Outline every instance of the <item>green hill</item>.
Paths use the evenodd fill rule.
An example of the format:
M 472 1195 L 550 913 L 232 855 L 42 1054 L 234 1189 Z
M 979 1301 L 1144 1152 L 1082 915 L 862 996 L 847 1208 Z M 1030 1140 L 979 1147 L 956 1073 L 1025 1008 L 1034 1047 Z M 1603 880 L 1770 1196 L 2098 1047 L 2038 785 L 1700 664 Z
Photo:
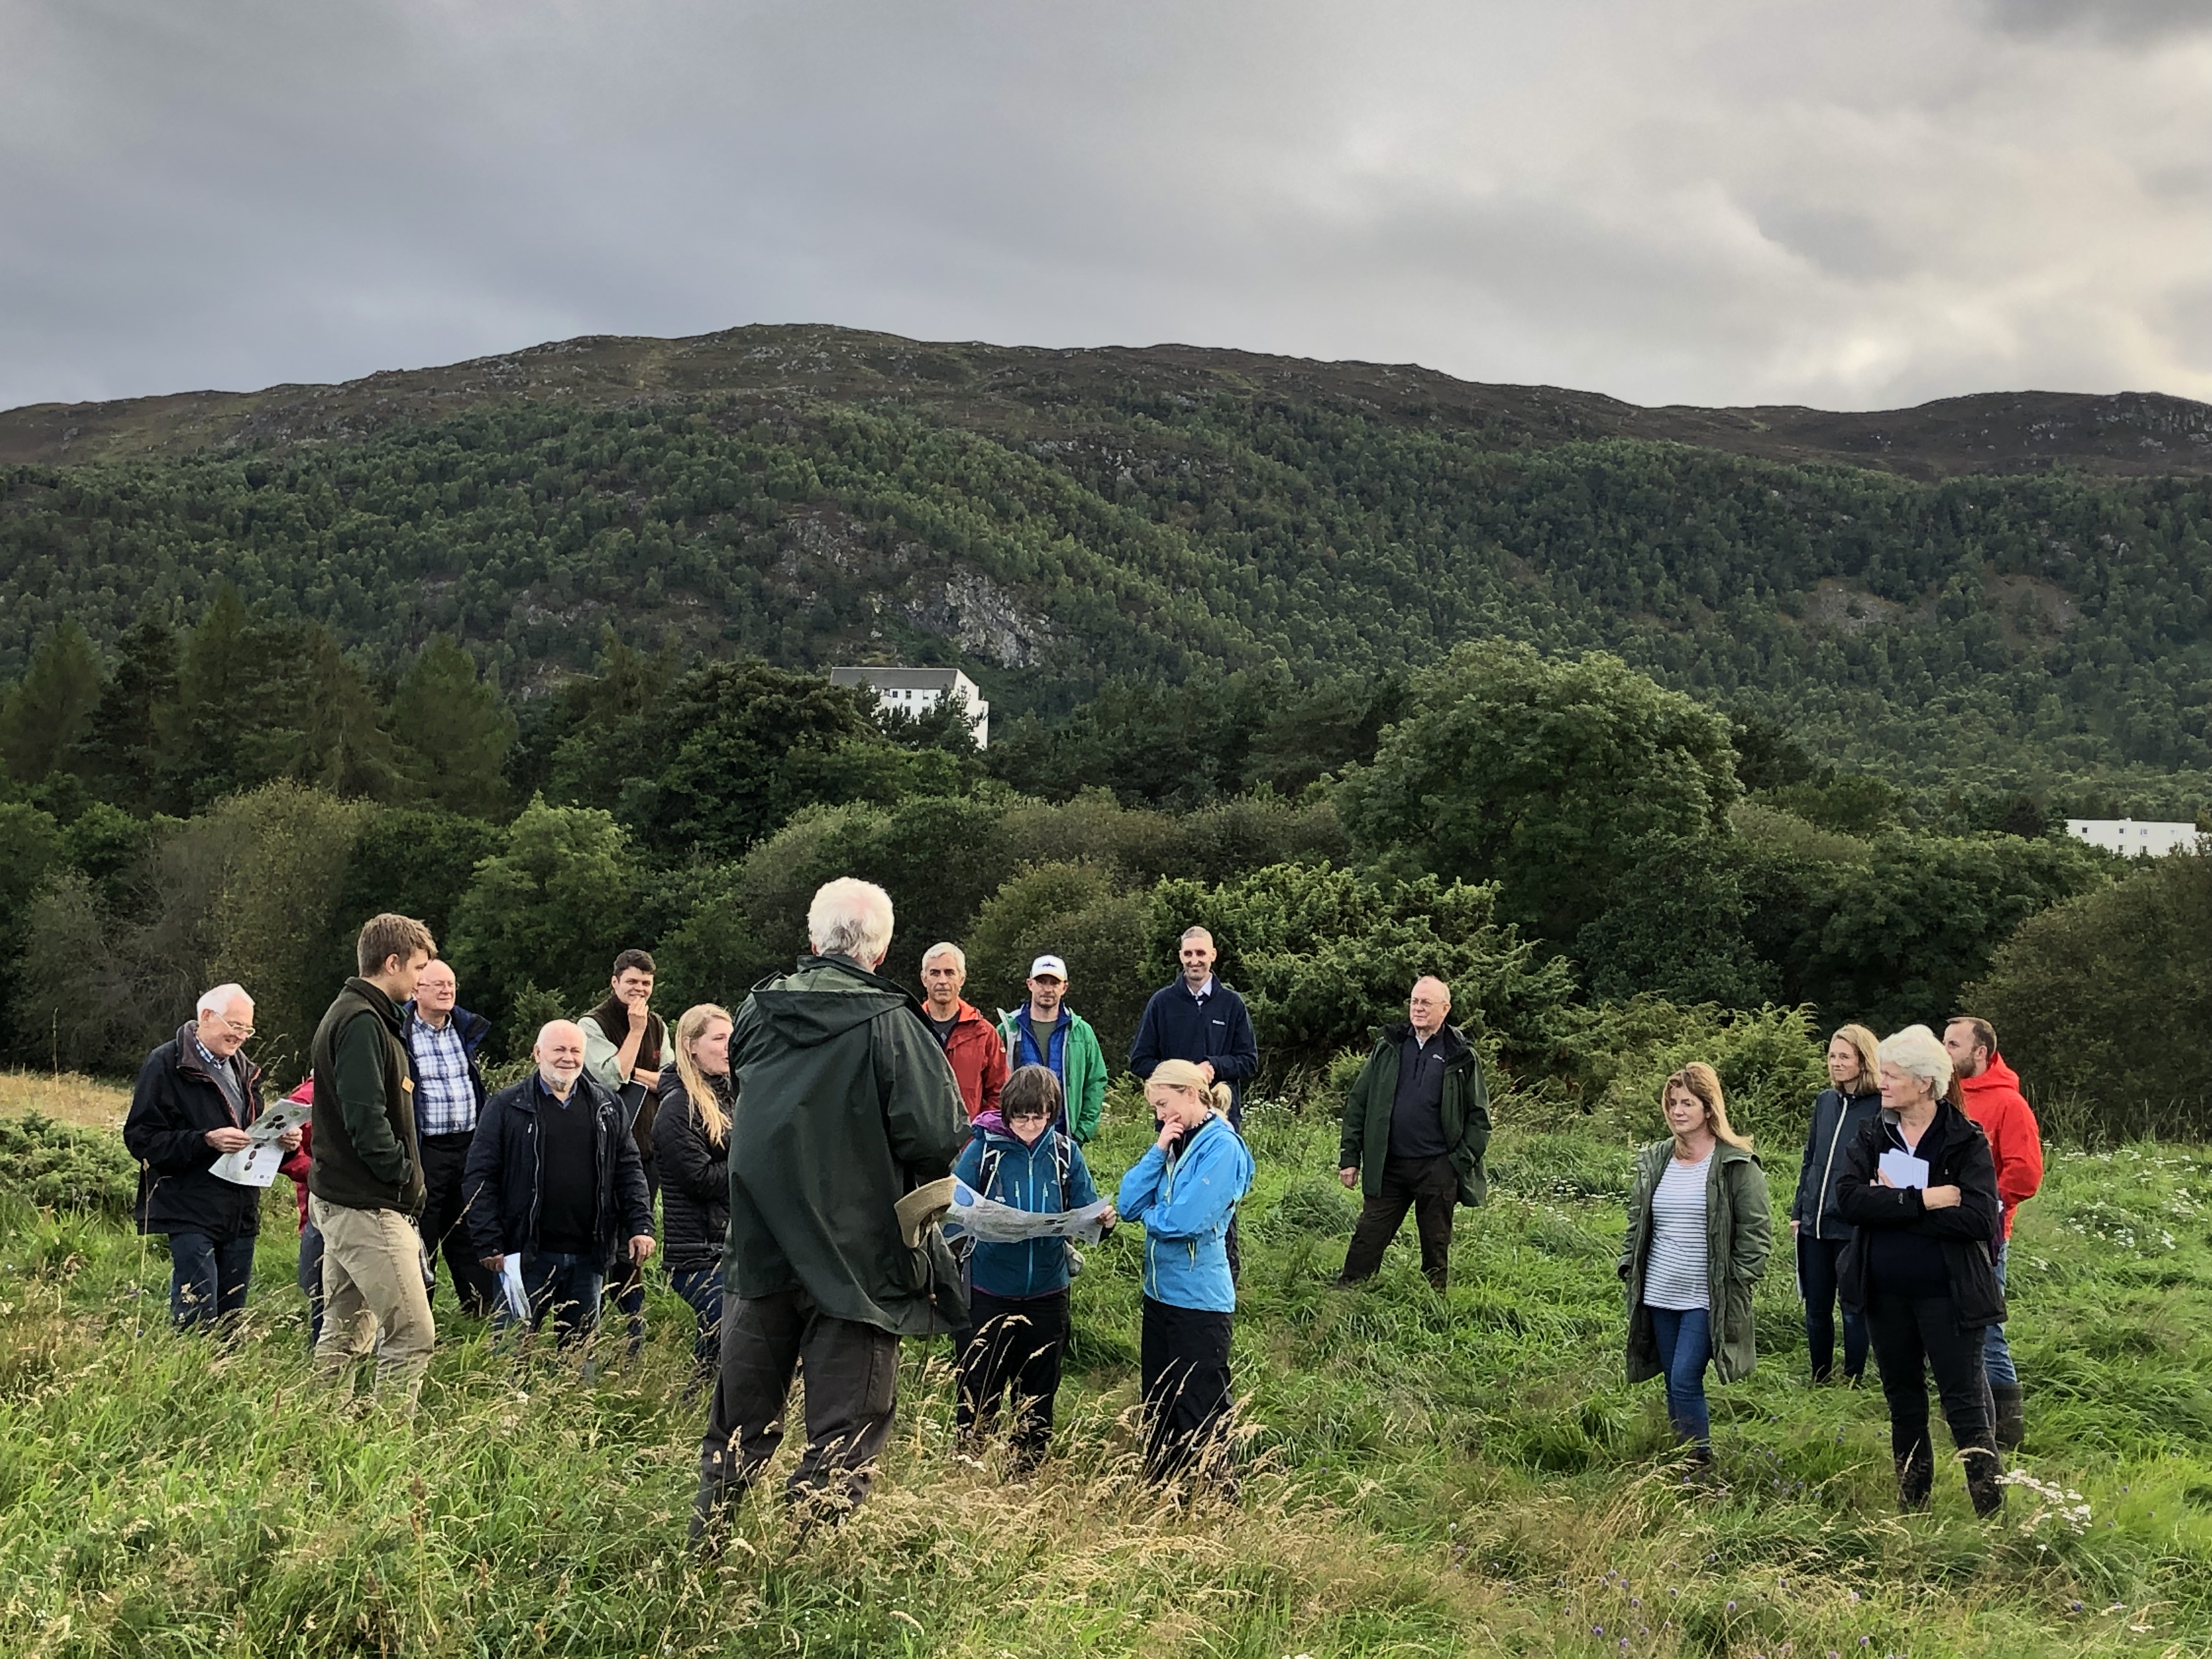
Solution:
M 200 394 L 0 414 L 0 678 L 18 673 L 50 625 L 73 616 L 105 647 L 147 611 L 190 621 L 225 578 L 272 617 L 322 622 L 374 668 L 395 669 L 434 629 L 452 630 L 523 696 L 588 665 L 608 624 L 635 642 L 811 668 L 854 659 L 960 663 L 1006 716 L 1063 711 L 1118 676 L 1142 684 L 1283 663 L 1296 679 L 1390 673 L 1479 635 L 1614 650 L 1668 684 L 1788 727 L 1818 756 L 1925 782 L 1973 780 L 2187 808 L 2212 763 L 2205 673 L 2212 660 L 2212 410 L 2171 398 L 1995 394 L 1883 414 L 1638 409 L 1585 393 L 1470 386 L 1419 368 L 1312 363 L 1197 349 L 1050 351 L 918 343 L 827 329 L 761 327 L 681 341 L 592 339 L 338 386 Z

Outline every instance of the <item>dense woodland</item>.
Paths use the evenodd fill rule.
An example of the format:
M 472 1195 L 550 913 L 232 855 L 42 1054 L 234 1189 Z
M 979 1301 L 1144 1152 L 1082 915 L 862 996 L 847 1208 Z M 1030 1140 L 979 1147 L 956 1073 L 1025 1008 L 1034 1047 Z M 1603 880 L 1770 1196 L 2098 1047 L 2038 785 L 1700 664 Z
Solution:
M 537 1020 L 591 1000 L 617 948 L 656 948 L 673 1002 L 732 998 L 797 951 L 805 894 L 834 872 L 880 878 L 901 906 L 895 973 L 939 936 L 969 945 L 976 1002 L 1010 1006 L 1033 951 L 1071 958 L 1074 1003 L 1121 1042 L 1185 923 L 1213 924 L 1280 1079 L 1358 1047 L 1416 970 L 1443 969 L 1510 1085 L 1558 1110 L 1598 1110 L 1633 1051 L 1757 1045 L 1784 1025 L 1943 1018 L 1970 987 L 2018 1018 L 2015 1057 L 2065 1024 L 2022 923 L 2137 939 L 2151 915 L 2113 861 L 2051 833 L 2067 811 L 2196 816 L 2212 799 L 2212 483 L 2046 477 L 1929 483 L 1626 440 L 1517 447 L 1482 431 L 1310 401 L 1128 394 L 1040 410 L 1037 426 L 995 433 L 890 405 L 744 399 L 583 411 L 509 402 L 348 442 L 0 473 L 0 992 L 11 1060 L 124 1072 L 212 976 L 255 989 L 265 1058 L 293 1068 L 362 915 L 395 907 L 428 918 L 512 1054 Z M 995 703 L 988 751 L 955 720 L 885 715 L 819 672 L 846 659 L 958 663 Z M 2069 1064 L 2052 1051 L 2051 1109 L 2096 1122 L 2205 1111 L 2201 1082 Z

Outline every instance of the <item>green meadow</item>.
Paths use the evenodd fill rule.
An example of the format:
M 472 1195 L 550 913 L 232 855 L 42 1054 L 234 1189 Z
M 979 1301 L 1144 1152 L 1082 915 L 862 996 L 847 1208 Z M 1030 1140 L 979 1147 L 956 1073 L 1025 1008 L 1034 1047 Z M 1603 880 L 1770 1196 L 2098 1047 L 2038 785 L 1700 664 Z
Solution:
M 1257 1103 L 1248 1125 L 1261 1176 L 1243 1212 L 1244 1279 L 1235 1353 L 1250 1474 L 1240 1508 L 1170 1503 L 1133 1477 L 1139 1253 L 1127 1232 L 1092 1251 L 1075 1291 L 1075 1334 L 1054 1456 L 1026 1482 L 955 1450 L 945 1342 L 907 1344 L 898 1429 L 877 1495 L 842 1528 L 799 1533 L 766 1489 L 718 1559 L 695 1559 L 684 1543 L 703 1402 L 684 1394 L 689 1310 L 659 1291 L 647 1355 L 585 1382 L 569 1361 L 500 1353 L 441 1297 L 441 1346 L 413 1419 L 339 1396 L 310 1376 L 287 1189 L 272 1194 L 247 1324 L 226 1345 L 176 1340 L 166 1328 L 167 1257 L 106 1214 L 36 1205 L 0 1167 L 0 1652 L 15 1656 L 933 1655 L 1534 1655 L 1834 1656 L 2200 1653 L 2212 1647 L 2212 1152 L 2155 1145 L 2053 1153 L 2045 1193 L 2023 1212 L 2013 1250 L 2013 1342 L 2029 1388 L 2029 1437 L 2003 1520 L 1978 1523 L 1952 1471 L 1926 1516 L 1896 1514 L 1879 1390 L 1809 1388 L 1786 1244 L 1759 1293 L 1758 1374 L 1713 1394 L 1720 1486 L 1689 1485 L 1672 1455 L 1657 1385 L 1625 1386 L 1616 1260 L 1632 1140 L 1623 1133 L 1504 1121 L 1493 1144 L 1491 1203 L 1461 1216 L 1449 1297 L 1419 1279 L 1409 1228 L 1371 1287 L 1333 1291 L 1353 1203 L 1334 1183 L 1334 1115 L 1316 1100 Z M 1139 1104 L 1117 1091 L 1093 1159 L 1103 1183 L 1132 1162 L 1146 1136 Z M 1762 1151 L 1780 1211 L 1794 1182 L 1795 1146 L 1784 1129 Z

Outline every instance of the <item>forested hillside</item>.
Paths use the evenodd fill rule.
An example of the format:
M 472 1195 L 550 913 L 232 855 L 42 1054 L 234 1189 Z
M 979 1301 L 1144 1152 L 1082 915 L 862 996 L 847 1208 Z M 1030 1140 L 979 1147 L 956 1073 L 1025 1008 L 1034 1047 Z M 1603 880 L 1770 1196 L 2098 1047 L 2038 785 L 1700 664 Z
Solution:
M 2099 936 L 2128 960 L 2164 961 L 2154 896 L 2053 829 L 2069 811 L 2197 815 L 2212 803 L 2212 481 L 2130 475 L 2096 447 L 2155 422 L 2185 455 L 2201 410 L 2139 401 L 2096 428 L 2051 416 L 2081 471 L 1962 471 L 1954 410 L 1898 426 L 1912 469 L 1747 455 L 1745 422 L 1369 370 L 1195 354 L 996 354 L 986 348 L 816 350 L 795 367 L 774 330 L 708 375 L 682 347 L 615 374 L 605 343 L 358 386 L 80 416 L 99 460 L 21 464 L 0 479 L 0 991 L 12 1058 L 124 1072 L 216 977 L 253 988 L 264 1060 L 292 1069 L 364 916 L 390 908 L 428 919 L 510 1054 L 544 1018 L 594 1000 L 617 949 L 659 951 L 669 999 L 731 1000 L 802 946 L 805 896 L 831 874 L 878 879 L 900 907 L 894 973 L 939 937 L 967 944 L 976 1001 L 1010 1006 L 1036 951 L 1070 958 L 1075 1004 L 1119 1043 L 1192 919 L 1215 928 L 1279 1081 L 1329 1066 L 1431 970 L 1517 1098 L 1622 1110 L 1620 1079 L 1662 1055 L 1717 1057 L 1735 1089 L 1767 1090 L 1820 1022 L 1942 1019 L 2018 938 Z M 996 705 L 988 752 L 954 719 L 885 714 L 818 671 L 867 659 L 962 665 Z M 2051 1059 L 2074 1128 L 2212 1121 L 2212 1099 L 2149 1066 L 2093 1073 Z M 2014 1030 L 2078 1030 L 2088 1009 L 2014 946 L 1993 983 Z
M 1226 673 L 1373 688 L 1472 637 L 1521 639 L 1553 652 L 1603 647 L 1711 704 L 1784 728 L 1819 762 L 1877 769 L 1902 782 L 2028 791 L 2046 803 L 2195 811 L 2212 763 L 2212 497 L 2201 472 L 2211 410 L 2168 399 L 1987 400 L 1875 418 L 1783 411 L 1640 411 L 1580 394 L 1466 386 L 1418 370 L 1293 364 L 1225 353 L 1018 353 L 764 329 L 689 342 L 592 343 L 338 387 L 17 413 L 0 419 L 7 450 L 54 458 L 0 471 L 0 676 L 20 674 L 58 622 L 74 618 L 105 653 L 139 619 L 197 623 L 226 580 L 266 624 L 325 626 L 334 646 L 387 686 L 434 629 L 459 639 L 520 711 L 599 653 L 607 628 L 649 654 L 750 656 L 800 670 L 854 659 L 958 662 L 981 682 L 1024 753 L 1052 747 L 1007 717 L 1060 714 L 1117 682 L 1124 701 Z

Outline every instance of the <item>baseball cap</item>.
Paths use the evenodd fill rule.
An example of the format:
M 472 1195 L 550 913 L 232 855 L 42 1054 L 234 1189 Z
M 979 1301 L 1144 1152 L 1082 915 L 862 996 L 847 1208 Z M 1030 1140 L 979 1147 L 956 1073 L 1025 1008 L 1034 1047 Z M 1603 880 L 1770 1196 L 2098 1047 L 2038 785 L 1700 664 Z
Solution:
M 1065 981 L 1068 976 L 1065 963 L 1059 956 L 1048 954 L 1040 956 L 1033 960 L 1028 976 L 1034 978 L 1048 975 Z

